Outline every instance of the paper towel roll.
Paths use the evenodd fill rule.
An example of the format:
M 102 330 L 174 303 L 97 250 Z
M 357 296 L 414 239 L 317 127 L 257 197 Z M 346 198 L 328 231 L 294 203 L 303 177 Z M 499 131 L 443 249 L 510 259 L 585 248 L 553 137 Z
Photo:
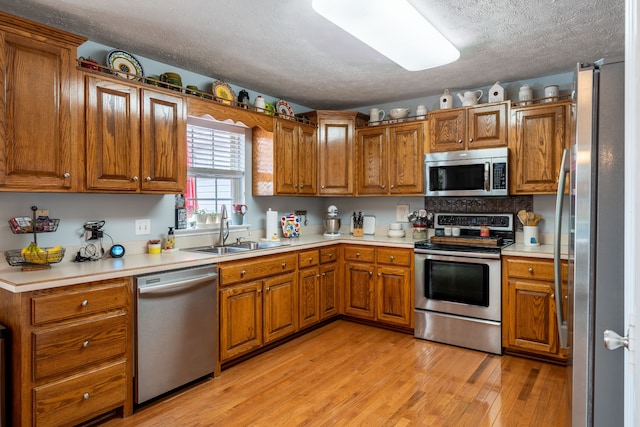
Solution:
M 270 208 L 266 213 L 266 239 L 271 240 L 278 240 L 278 232 L 280 224 L 280 219 L 277 211 L 272 211 Z

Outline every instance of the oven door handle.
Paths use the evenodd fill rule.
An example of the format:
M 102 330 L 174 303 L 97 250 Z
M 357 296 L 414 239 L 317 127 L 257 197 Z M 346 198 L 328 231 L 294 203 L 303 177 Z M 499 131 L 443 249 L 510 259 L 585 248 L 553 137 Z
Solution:
M 568 348 L 568 324 L 564 314 L 562 287 L 561 266 L 561 243 L 562 221 L 562 215 L 564 195 L 564 190 L 566 183 L 566 178 L 570 170 L 569 166 L 570 154 L 566 148 L 563 152 L 561 165 L 559 175 L 556 203 L 555 224 L 554 249 L 554 282 L 555 290 L 556 318 L 558 327 L 560 344 L 561 348 Z

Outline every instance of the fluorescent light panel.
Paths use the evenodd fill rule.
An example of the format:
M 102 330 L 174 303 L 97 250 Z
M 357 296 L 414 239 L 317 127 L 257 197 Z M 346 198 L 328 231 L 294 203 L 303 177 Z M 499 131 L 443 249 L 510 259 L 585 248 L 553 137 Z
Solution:
M 312 0 L 312 7 L 319 14 L 409 71 L 418 71 L 447 64 L 459 58 L 460 52 L 417 11 L 414 7 L 405 0 Z

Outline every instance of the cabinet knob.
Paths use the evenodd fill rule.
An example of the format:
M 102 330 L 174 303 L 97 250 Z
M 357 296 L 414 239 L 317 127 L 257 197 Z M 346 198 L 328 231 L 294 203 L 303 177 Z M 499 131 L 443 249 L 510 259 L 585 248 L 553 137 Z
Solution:
M 320 274 L 318 274 L 315 276 L 319 278 L 320 276 Z
M 296 184 L 293 185 L 294 188 L 298 188 L 298 185 Z
M 83 395 L 83 399 L 85 400 L 89 399 L 90 395 L 90 394 L 85 392 Z
M 360 257 L 360 253 L 358 251 L 356 254 L 356 257 Z
M 263 293 L 262 292 L 262 289 L 258 289 L 257 292 L 259 294 Z
M 242 270 L 240 273 L 241 276 L 244 276 L 246 274 L 246 270 Z
M 464 142 L 462 141 L 464 140 L 460 139 L 459 138 L 458 143 L 462 144 Z
M 392 256 L 394 255 L 390 256 L 390 260 L 393 261 L 394 260 L 394 256 Z
M 327 256 L 330 258 L 333 256 L 332 252 L 331 254 L 330 252 Z
M 137 182 L 139 180 L 138 176 L 133 176 L 132 181 Z
M 87 302 L 89 301 L 85 299 L 85 301 L 84 299 L 81 303 L 81 306 L 85 307 L 86 306 L 87 306 L 89 302 Z
M 392 184 L 391 183 L 390 188 L 394 188 L 395 186 L 396 185 Z
M 268 287 L 264 290 L 267 292 L 271 291 L 270 290 L 270 287 Z
M 147 176 L 146 179 L 147 182 L 149 182 L 153 179 L 149 176 Z
M 532 274 L 534 273 L 534 270 L 531 266 L 528 270 L 528 272 Z
M 552 293 L 550 296 L 551 299 L 555 299 L 555 294 Z
M 305 188 L 304 187 L 304 184 L 302 184 L 298 187 L 301 189 Z
M 71 174 L 67 172 L 66 171 L 63 175 L 64 178 L 70 178 Z
M 89 340 L 85 340 L 83 343 L 83 347 L 85 348 L 89 346 Z
M 322 276 L 325 277 L 326 275 L 326 273 L 322 273 Z
M 320 187 L 323 189 L 325 189 L 325 186 L 323 185 Z
M 286 267 L 286 263 L 283 262 L 282 264 L 282 268 L 285 269 Z
M 383 184 L 379 186 L 383 189 L 385 188 L 385 185 Z
M 369 275 L 372 276 L 373 274 L 373 272 L 371 271 L 369 271 Z
M 313 261 L 313 257 L 309 257 L 309 263 L 312 263 Z
M 377 276 L 380 277 L 381 275 L 381 273 L 378 273 Z
M 469 142 L 473 142 L 473 138 L 469 138 Z

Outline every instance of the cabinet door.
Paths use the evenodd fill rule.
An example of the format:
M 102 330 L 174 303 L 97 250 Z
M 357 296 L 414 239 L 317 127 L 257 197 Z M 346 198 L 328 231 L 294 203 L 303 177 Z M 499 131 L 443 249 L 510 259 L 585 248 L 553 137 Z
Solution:
M 275 178 L 276 184 L 276 194 L 280 195 L 287 194 L 297 194 L 298 190 L 298 163 L 297 136 L 298 128 L 294 122 L 283 120 L 277 120 L 276 124 L 275 149 L 275 163 L 276 174 Z
M 354 195 L 354 176 L 353 167 L 354 157 L 353 140 L 355 136 L 355 122 L 353 118 L 344 117 L 335 119 L 321 118 L 318 123 L 319 127 L 319 144 L 318 148 L 319 152 L 318 166 L 319 170 L 319 195 Z
M 263 344 L 263 303 L 262 282 L 257 280 L 237 285 L 220 288 L 220 356 L 221 362 L 242 354 L 259 347 Z
M 390 193 L 393 195 L 420 195 L 424 194 L 424 150 L 423 146 L 424 134 L 424 126 L 422 123 L 399 126 L 394 126 L 389 129 L 389 179 Z
M 507 102 L 499 104 L 475 107 L 469 108 L 467 114 L 467 148 L 472 149 L 483 148 L 506 147 L 508 142 L 507 109 Z
M 76 112 L 75 95 L 76 86 L 72 71 L 72 51 L 59 45 L 39 41 L 36 37 L 24 37 L 6 32 L 0 34 L 2 45 L 0 53 L 0 163 L 0 188 L 15 189 L 22 191 L 72 191 L 76 180 L 74 175 L 78 173 L 75 141 L 77 141 L 74 124 Z
M 430 147 L 432 152 L 462 150 L 466 148 L 464 141 L 466 130 L 466 109 L 453 109 L 451 110 L 440 110 L 430 113 L 429 117 L 430 127 Z
M 338 277 L 339 277 L 337 261 L 320 266 L 320 313 L 321 319 L 325 319 L 337 315 L 339 311 Z
M 383 266 L 377 266 L 377 277 L 376 296 L 377 306 L 376 308 L 377 320 L 396 324 L 404 326 L 411 326 L 411 315 L 412 311 L 411 296 L 412 289 L 411 282 L 411 269 L 407 268 Z
M 315 195 L 317 191 L 317 149 L 316 132 L 314 127 L 302 125 L 298 125 L 298 135 L 297 154 L 298 162 L 297 166 L 298 170 L 298 194 Z
M 109 79 L 104 79 L 93 76 L 86 76 L 85 84 L 86 98 L 86 184 L 88 190 L 107 190 L 136 192 L 139 188 L 140 170 L 140 120 L 138 88 Z
M 264 331 L 265 343 L 267 343 L 295 332 L 298 328 L 298 306 L 297 302 L 298 298 L 296 274 L 293 272 L 269 278 L 264 280 Z
M 383 195 L 389 193 L 388 185 L 389 181 L 388 170 L 388 142 L 387 127 L 380 127 L 369 129 L 365 129 L 358 131 L 358 139 L 356 159 L 357 159 L 357 180 L 358 194 L 379 194 Z
M 374 292 L 374 280 L 373 278 L 375 266 L 369 264 L 351 263 L 345 263 L 345 280 L 344 284 L 345 300 L 345 314 L 370 319 L 375 319 Z
M 509 313 L 508 345 L 514 348 L 542 353 L 553 354 L 557 353 L 558 346 L 557 339 L 558 334 L 556 325 L 553 283 L 541 281 L 534 281 L 510 279 L 508 283 Z
M 299 287 L 299 325 L 301 329 L 320 321 L 320 290 L 319 271 L 318 267 L 302 269 L 299 273 L 298 281 Z
M 183 193 L 186 189 L 186 176 L 187 172 L 186 155 L 186 104 L 181 96 L 175 96 L 143 89 L 142 120 L 142 144 L 141 189 L 146 192 L 173 193 Z
M 515 109 L 513 114 L 512 135 L 512 140 L 513 155 L 510 194 L 556 193 L 557 183 L 562 153 L 563 148 L 568 147 L 570 139 L 570 133 L 568 115 L 568 104 L 544 106 L 524 107 Z

